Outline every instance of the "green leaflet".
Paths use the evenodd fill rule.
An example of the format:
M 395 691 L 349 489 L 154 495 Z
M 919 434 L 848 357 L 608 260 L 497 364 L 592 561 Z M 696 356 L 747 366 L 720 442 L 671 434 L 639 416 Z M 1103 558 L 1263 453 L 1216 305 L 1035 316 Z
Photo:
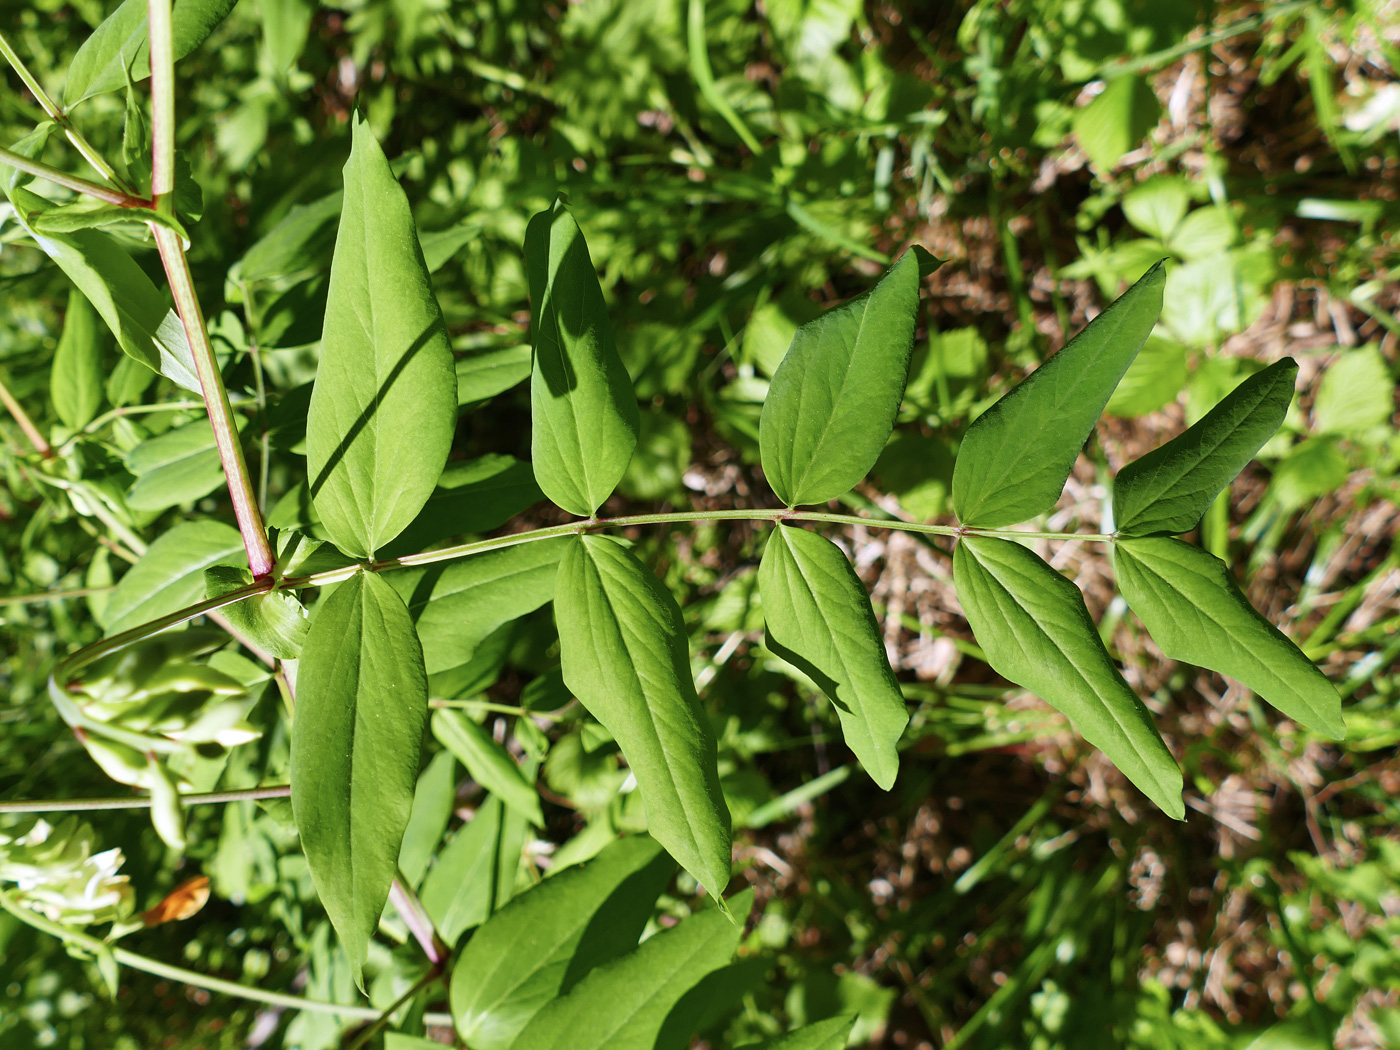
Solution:
M 69 66 L 63 94 L 64 108 L 69 109 L 88 97 L 126 87 L 128 75 L 136 82 L 150 77 L 149 43 L 147 26 L 148 0 L 126 0 L 100 24 L 78 50 Z M 175 59 L 181 59 L 197 48 L 232 9 L 237 0 L 176 0 L 172 14 L 172 30 Z
M 50 397 L 58 416 L 69 428 L 77 430 L 92 420 L 102 403 L 105 375 L 102 364 L 102 345 L 97 324 L 98 318 L 90 303 L 75 287 L 70 290 L 63 331 L 55 352 L 51 370 Z
M 345 197 L 331 270 L 322 349 L 307 420 L 307 456 L 313 501 L 332 540 L 349 555 L 368 559 L 412 521 L 431 495 L 451 445 L 456 419 L 456 387 L 449 342 L 424 263 L 407 201 L 367 123 L 355 117 L 352 152 L 344 170 Z
M 308 617 L 305 609 L 294 593 L 284 590 L 275 590 L 246 598 L 221 610 L 232 626 L 256 646 L 272 656 L 282 659 L 295 659 L 300 655 L 308 629 Z M 213 566 L 205 570 L 206 597 L 212 598 L 241 589 L 253 582 L 252 574 L 245 566 Z
M 845 1015 L 822 1020 L 787 1033 L 774 1039 L 757 1044 L 746 1045 L 739 1050 L 842 1050 L 847 1044 L 847 1040 L 857 1020 L 857 1016 Z
M 51 206 L 51 202 L 19 187 L 9 190 L 17 218 L 43 252 L 55 262 L 89 300 L 116 337 L 124 352 L 154 371 L 160 372 L 178 385 L 203 396 L 182 323 L 150 278 L 112 236 L 98 230 L 82 230 L 66 234 L 48 234 L 35 230 L 28 220 Z
M 199 419 L 142 442 L 127 453 L 126 465 L 138 478 L 128 493 L 127 503 L 138 510 L 157 511 L 201 498 L 224 485 L 224 476 L 212 428 L 207 419 Z
M 531 218 L 524 243 L 529 283 L 534 361 L 531 382 L 532 433 L 531 452 L 536 478 L 547 497 L 572 514 L 590 517 L 612 492 L 625 471 L 637 441 L 639 415 L 631 381 L 616 350 L 603 296 L 582 232 L 562 201 Z
M 1114 514 L 1119 534 L 1184 533 L 1194 528 L 1219 493 L 1232 481 L 1282 424 L 1293 395 L 1297 366 L 1291 358 L 1285 358 L 1246 379 L 1192 427 L 1175 438 L 1124 467 L 1114 481 Z
M 932 258 L 917 246 L 906 253 L 870 291 L 828 311 L 798 329 L 790 347 L 774 375 L 760 415 L 759 437 L 764 473 L 779 498 L 789 506 L 824 502 L 847 492 L 871 469 L 886 443 L 900 405 L 908 375 L 922 273 L 933 272 Z
M 519 766 L 507 751 L 480 725 L 456 710 L 441 709 L 432 714 L 431 725 L 433 734 L 463 765 L 475 781 L 537 827 L 543 827 L 544 822 L 538 794 L 532 781 L 526 779 Z
M 1161 308 L 1164 271 L 1160 262 L 1061 349 L 977 419 L 964 436 L 954 469 L 952 494 L 955 513 L 964 524 L 984 528 L 1001 527 L 1028 520 L 1050 509 L 1059 497 L 1077 457 L 1117 385 L 1152 330 Z
M 316 890 L 346 951 L 356 983 L 363 988 L 362 970 L 371 938 L 385 906 L 412 805 L 427 708 L 426 680 L 421 649 L 406 608 L 394 590 L 375 575 L 360 573 L 343 583 L 317 605 L 303 648 L 298 673 L 298 697 L 291 742 L 291 799 L 294 817 Z
M 674 871 L 674 864 L 648 836 L 638 836 L 617 841 L 591 859 L 550 877 L 511 901 L 481 927 L 464 948 L 453 969 L 449 998 L 457 1029 L 466 1044 L 478 1050 L 507 1050 L 530 1020 L 552 1000 L 570 991 L 591 969 L 634 951 L 656 901 Z
M 458 829 L 446 847 L 440 851 L 422 886 L 421 899 L 438 932 L 449 946 L 454 946 L 465 931 L 481 924 L 496 910 L 512 898 L 523 848 L 529 829 L 526 819 L 504 808 L 500 799 L 489 795 L 478 808 L 469 823 Z
M 1077 587 L 1023 546 L 1008 540 L 963 536 L 954 553 L 955 587 L 969 622 L 994 671 L 1031 690 L 1070 718 L 1084 738 L 1105 753 L 1120 770 L 1165 812 L 1179 820 L 1184 816 L 1181 773 L 1153 724 L 1150 713 L 1123 680 L 1106 651 Z
M 1171 537 L 1122 539 L 1114 548 L 1115 576 L 1123 596 L 1167 656 L 1221 672 L 1243 683 L 1284 714 L 1331 740 L 1345 735 L 1340 698 L 1335 688 L 1298 647 L 1252 607 L 1223 562 L 1202 550 Z
M 719 898 L 730 880 L 730 817 L 718 781 L 715 737 L 691 679 L 686 629 L 672 595 L 616 539 L 583 535 L 570 541 L 559 566 L 555 603 L 564 681 L 590 713 L 613 734 L 636 778 L 646 810 L 649 831 L 712 896 Z
M 743 923 L 730 923 L 719 908 L 697 912 L 670 929 L 655 934 L 630 954 L 594 969 L 567 993 L 544 1006 L 521 1032 L 513 1046 L 537 1050 L 653 1050 L 668 1015 L 685 994 L 707 974 L 727 964 L 736 949 L 743 933 Z M 730 908 L 742 919 L 752 907 L 752 889 L 733 897 Z
M 449 751 L 441 751 L 433 757 L 418 779 L 412 808 L 399 853 L 398 868 L 406 883 L 413 889 L 422 881 L 430 859 L 441 841 L 451 817 L 455 800 L 456 764 L 454 756 Z
M 462 406 L 492 397 L 514 387 L 531 375 L 531 347 L 522 345 L 483 352 L 457 358 L 455 362 L 458 404 Z
M 769 648 L 811 677 L 835 705 L 847 743 L 879 786 L 889 791 L 899 770 L 897 743 L 908 721 L 905 700 L 888 663 L 866 591 L 845 556 L 830 540 L 804 529 L 779 525 L 769 537 L 758 573 Z
M 435 674 L 468 662 L 480 643 L 500 626 L 536 609 L 553 599 L 558 562 L 571 540 L 564 538 L 517 545 L 459 560 L 391 574 L 387 579 L 405 600 L 425 650 L 428 674 Z
M 122 578 L 110 595 L 105 611 L 107 634 L 111 636 L 173 612 L 203 599 L 205 595 L 204 570 L 215 565 L 235 565 L 244 562 L 244 549 L 238 530 L 217 521 L 199 520 L 179 523 L 157 538 L 142 557 Z

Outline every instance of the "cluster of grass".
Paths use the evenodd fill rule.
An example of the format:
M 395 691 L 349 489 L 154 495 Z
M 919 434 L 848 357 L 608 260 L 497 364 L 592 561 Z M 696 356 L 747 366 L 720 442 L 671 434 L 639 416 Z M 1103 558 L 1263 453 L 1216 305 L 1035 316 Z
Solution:
M 765 649 L 754 597 L 755 535 L 736 523 L 634 537 L 685 608 L 706 704 L 714 712 L 742 873 L 757 889 L 763 916 L 705 1044 L 725 1048 L 840 1012 L 858 1012 L 857 1045 L 957 1048 L 1400 1046 L 1400 824 L 1397 509 L 1397 219 L 1400 215 L 1400 13 L 1390 1 L 1154 4 L 1150 0 L 768 1 L 359 0 L 336 9 L 298 0 L 243 0 L 205 46 L 181 62 L 181 144 L 205 199 L 191 259 L 240 411 L 271 525 L 310 527 L 300 454 L 334 227 L 323 202 L 338 190 L 353 106 L 367 114 L 412 199 L 455 350 L 517 369 L 529 322 L 521 246 L 527 218 L 563 192 L 588 235 L 624 358 L 643 402 L 639 451 L 609 511 L 750 505 L 756 492 L 758 408 L 795 327 L 855 291 L 912 242 L 948 261 L 932 278 L 901 422 L 870 480 L 844 499 L 855 510 L 932 521 L 945 513 L 953 451 L 966 423 L 1159 257 L 1173 260 L 1163 318 L 1078 467 L 1049 527 L 1100 531 L 1108 464 L 1116 467 L 1195 421 L 1242 377 L 1286 353 L 1301 360 L 1300 394 L 1281 433 L 1202 522 L 1198 542 L 1236 566 L 1254 604 L 1289 629 L 1347 698 L 1347 739 L 1324 745 L 1221 677 L 1165 661 L 1118 600 L 1101 555 L 1069 544 L 1041 552 L 1075 575 L 1131 683 L 1152 707 L 1187 776 L 1188 821 L 1176 824 L 1152 808 L 1056 714 L 990 672 L 959 614 L 944 547 L 905 534 L 844 536 L 870 589 L 913 714 L 905 771 L 889 796 L 871 786 L 841 744 L 829 706 Z M 143 816 L 115 814 L 97 824 L 104 845 L 121 845 L 144 907 L 193 872 L 212 876 L 215 897 L 197 919 L 132 936 L 135 951 L 317 998 L 355 1001 L 282 810 L 248 804 L 195 811 L 188 857 L 167 857 Z M 337 1046 L 334 1017 L 281 1015 L 126 971 L 115 1006 L 91 989 L 92 966 L 0 914 L 0 1037 L 7 1046 Z M 43 680 L 57 653 L 100 636 L 88 602 L 5 604 L 0 799 L 112 794 L 49 706 Z M 29 477 L 22 433 L 0 417 L 0 585 L 9 595 L 104 584 L 121 571 L 87 519 Z M 47 390 L 67 292 L 64 279 L 9 221 L 0 226 L 0 370 L 6 386 L 46 430 L 56 422 Z M 549 729 L 542 779 L 553 803 L 545 839 L 527 848 L 523 878 L 579 836 L 630 828 L 616 755 L 567 718 Z M 176 396 L 108 348 L 107 421 L 82 445 L 86 475 L 119 500 L 138 482 L 129 452 L 201 414 L 131 411 Z M 547 608 L 502 638 L 486 698 L 545 711 L 565 703 Z M 109 4 L 44 0 L 0 14 L 0 28 L 50 87 Z M 522 386 L 481 380 L 453 456 L 528 455 L 528 398 Z M 231 759 L 221 786 L 285 782 L 286 738 L 275 730 Z M 228 514 L 219 486 L 195 481 L 183 500 L 130 513 L 147 540 L 187 513 Z M 99 150 L 120 155 L 121 94 L 93 98 L 73 115 Z M 16 83 L 0 94 L 0 137 L 18 142 L 43 116 Z M 286 222 L 308 225 L 303 255 L 289 262 L 248 251 Z M 45 160 L 81 172 L 80 157 L 55 138 Z

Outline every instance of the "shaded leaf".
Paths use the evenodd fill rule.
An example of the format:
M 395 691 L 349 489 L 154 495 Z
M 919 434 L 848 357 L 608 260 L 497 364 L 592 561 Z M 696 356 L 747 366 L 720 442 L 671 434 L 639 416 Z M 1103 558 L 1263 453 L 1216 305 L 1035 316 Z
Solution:
M 363 987 L 362 969 L 371 938 L 385 906 L 412 805 L 427 708 L 426 682 L 421 649 L 406 608 L 395 591 L 375 575 L 358 573 L 318 603 L 304 644 L 298 672 L 298 697 L 291 742 L 291 800 L 297 828 L 316 890 L 346 951 L 356 983 Z
M 560 563 L 555 602 L 564 681 L 588 710 L 614 735 L 636 778 L 646 810 L 649 831 L 713 897 L 721 895 L 730 878 L 730 818 L 718 781 L 715 737 L 691 679 L 687 633 L 679 611 L 669 592 L 617 540 L 599 536 L 582 536 L 570 541 Z
M 1150 713 L 1123 680 L 1105 648 L 1077 587 L 1024 547 L 1008 540 L 963 536 L 954 553 L 955 588 L 968 620 L 994 671 L 1031 690 L 1068 716 L 1086 741 L 1101 749 L 1120 770 L 1165 812 L 1180 820 L 1184 815 L 1180 771 L 1153 724 Z
M 102 402 L 104 382 L 107 378 L 102 365 L 102 343 L 98 327 L 98 317 L 86 297 L 75 288 L 70 290 L 63 331 L 54 354 L 49 391 L 56 413 L 67 426 L 75 430 L 91 422 Z
M 221 487 L 224 482 L 224 473 L 215 442 L 213 430 L 207 419 L 199 419 L 141 442 L 126 454 L 127 468 L 138 477 L 127 496 L 127 503 L 135 509 L 156 511 L 198 499 Z
M 408 203 L 367 123 L 355 118 L 352 153 L 344 169 L 345 196 L 332 266 L 321 354 L 307 420 L 307 455 L 313 500 L 324 527 L 338 547 L 355 557 L 370 558 L 414 519 L 431 494 L 445 462 L 456 424 L 455 376 L 446 332 L 422 257 Z
M 533 783 L 525 777 L 516 761 L 483 727 L 456 710 L 441 709 L 433 713 L 431 724 L 433 734 L 463 765 L 476 782 L 537 827 L 543 827 L 544 823 L 539 797 Z
M 64 107 L 69 108 L 94 95 L 123 88 L 131 80 L 140 81 L 150 77 L 147 0 L 126 0 L 96 28 L 75 54 L 68 68 L 63 95 Z M 175 59 L 181 59 L 197 48 L 232 9 L 237 0 L 175 0 L 172 15 L 172 34 Z
M 904 698 L 886 658 L 883 643 L 866 591 L 844 554 L 827 538 L 800 528 L 780 525 L 770 534 L 759 571 L 759 583 L 769 648 L 801 669 L 823 690 L 836 708 L 845 739 L 877 784 L 887 790 L 894 784 L 899 764 L 897 742 L 909 720 Z
M 438 932 L 449 946 L 454 946 L 464 932 L 483 923 L 494 911 L 511 899 L 528 827 L 525 820 L 506 810 L 498 798 L 489 795 L 477 809 L 471 821 L 456 832 L 445 849 L 440 851 L 422 886 L 421 899 Z
M 1317 432 L 1356 435 L 1387 423 L 1395 410 L 1394 397 L 1395 382 L 1378 347 L 1371 345 L 1348 350 L 1323 372 L 1313 407 L 1314 428 Z
M 659 895 L 674 872 L 674 864 L 647 835 L 616 841 L 592 859 L 568 868 L 516 897 L 481 927 L 468 943 L 453 968 L 450 996 L 453 1016 L 464 1043 L 479 1050 L 507 1050 L 532 1017 L 557 996 L 566 993 L 594 968 L 635 949 Z
M 1119 534 L 1182 533 L 1194 528 L 1219 493 L 1232 481 L 1282 424 L 1293 395 L 1297 366 L 1291 358 L 1284 358 L 1247 379 L 1184 433 L 1122 468 L 1114 482 L 1114 513 Z
M 238 266 L 239 278 L 249 283 L 320 272 L 328 268 L 344 201 L 344 192 L 337 191 L 308 204 L 292 206 L 281 220 L 246 252 Z
M 965 525 L 989 528 L 1014 524 L 1048 511 L 1058 499 L 1076 459 L 1118 383 L 1151 332 L 1161 308 L 1164 271 L 1160 262 L 1091 322 L 1063 348 L 999 400 L 970 426 L 960 445 L 953 478 L 953 505 L 958 516 Z
M 387 579 L 407 603 L 424 647 L 429 675 L 467 663 L 481 642 L 501 626 L 544 605 L 554 597 L 558 562 L 570 542 L 566 538 L 522 544 L 476 555 L 469 558 L 393 573 Z
M 931 256 L 916 246 L 906 253 L 871 290 L 823 314 L 798 328 L 789 350 L 774 374 L 760 417 L 759 438 L 765 477 L 787 506 L 824 502 L 845 493 L 871 469 L 885 444 L 901 402 L 909 370 L 922 270 L 932 272 Z
M 482 352 L 457 358 L 455 362 L 459 406 L 486 399 L 512 388 L 530 376 L 532 355 L 530 346 L 523 345 Z
M 456 764 L 454 756 L 447 750 L 435 754 L 418 779 L 409 820 L 403 839 L 398 860 L 399 871 L 410 886 L 416 888 L 422 880 L 430 859 L 436 850 L 446 830 L 453 811 L 456 783 Z
M 552 208 L 531 218 L 524 243 L 529 283 L 534 354 L 531 384 L 532 430 L 531 455 L 540 489 L 555 503 L 574 514 L 589 517 L 612 492 L 625 471 L 636 443 L 639 415 L 631 381 L 618 354 L 602 294 L 581 230 L 560 200 Z
M 665 1021 L 679 1000 L 707 974 L 727 964 L 742 937 L 743 925 L 731 923 L 719 908 L 711 908 L 693 915 L 671 928 L 655 934 L 633 952 L 593 970 L 568 993 L 546 1004 L 521 1032 L 514 1045 L 539 1050 L 653 1050 Z M 735 896 L 730 904 L 737 916 L 745 917 L 752 906 L 752 889 Z
M 847 1040 L 857 1020 L 855 1016 L 846 1015 L 830 1018 L 810 1024 L 759 1044 L 746 1045 L 739 1050 L 842 1050 L 847 1044 Z
M 1239 588 L 1225 563 L 1203 550 L 1170 537 L 1124 539 L 1114 546 L 1115 576 L 1123 596 L 1167 656 L 1221 672 L 1243 683 L 1287 716 L 1330 739 L 1341 739 L 1345 733 L 1340 698 L 1335 688 L 1297 646 L 1254 609 Z
M 244 562 L 244 550 L 239 531 L 223 523 L 210 520 L 180 522 L 164 533 L 151 544 L 146 553 L 122 578 L 112 592 L 104 611 L 108 635 L 113 635 L 176 611 L 203 599 L 205 593 L 204 570 L 215 565 L 236 565 Z
M 507 455 L 487 455 L 466 461 L 449 463 L 438 480 L 436 488 L 417 517 L 386 550 L 391 551 L 417 551 L 445 539 L 465 534 L 489 532 L 544 498 L 536 482 L 530 465 Z

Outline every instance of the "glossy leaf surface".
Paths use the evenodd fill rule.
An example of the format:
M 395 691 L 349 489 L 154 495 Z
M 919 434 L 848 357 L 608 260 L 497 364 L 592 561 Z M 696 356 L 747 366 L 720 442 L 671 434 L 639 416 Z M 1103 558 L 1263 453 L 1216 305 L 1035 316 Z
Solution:
M 631 381 L 617 351 L 599 282 L 579 226 L 561 201 L 531 219 L 524 242 L 529 285 L 534 356 L 531 383 L 532 430 L 531 456 L 539 486 L 552 501 L 573 514 L 590 517 L 615 488 L 630 460 L 637 441 L 639 414 Z
M 1298 366 L 1287 357 L 1246 379 L 1201 419 L 1182 434 L 1124 467 L 1114 481 L 1114 513 L 1119 534 L 1185 533 L 1195 527 L 1216 497 L 1236 476 L 1281 426 L 1292 398 Z
M 877 784 L 888 791 L 897 776 L 899 759 L 896 745 L 909 719 L 904 698 L 886 658 L 883 642 L 864 587 L 843 553 L 830 540 L 804 529 L 779 525 L 769 536 L 758 575 L 769 648 L 810 676 L 835 705 L 845 739 Z
M 307 420 L 307 455 L 312 497 L 323 524 L 337 546 L 354 557 L 371 557 L 414 519 L 432 493 L 446 459 L 456 422 L 456 385 L 449 342 L 420 250 L 408 202 L 368 124 L 356 117 L 351 156 L 344 169 L 345 195 L 332 265 L 321 354 Z
M 1102 750 L 1120 770 L 1166 813 L 1179 819 L 1184 816 L 1181 773 L 1153 724 L 1150 713 L 1125 682 L 1106 651 L 1077 587 L 1023 546 L 1008 540 L 963 536 L 954 556 L 955 586 L 968 620 L 994 671 L 1036 693 L 1070 718 L 1085 740 Z
M 658 896 L 674 872 L 674 864 L 647 835 L 618 840 L 592 859 L 554 875 L 512 900 L 479 929 L 454 965 L 450 993 L 453 1017 L 464 1043 L 479 1050 L 507 1050 L 532 1017 L 554 998 L 569 991 L 592 969 L 635 949 Z
M 1160 262 L 1091 322 L 1064 347 L 973 422 L 960 445 L 953 476 L 953 506 L 962 524 L 988 528 L 1012 525 L 1048 511 L 1058 499 L 1076 459 L 1118 383 L 1151 332 L 1161 308 L 1164 271 Z
M 825 502 L 846 492 L 870 471 L 885 444 L 901 402 L 908 375 L 918 303 L 922 258 L 932 258 L 916 247 L 905 254 L 870 291 L 828 311 L 799 328 L 785 357 L 775 372 L 760 417 L 760 446 L 765 477 L 787 506 Z
M 1115 574 L 1120 591 L 1167 657 L 1215 670 L 1237 679 L 1290 718 L 1327 737 L 1340 740 L 1345 733 L 1340 698 L 1335 688 L 1298 647 L 1252 607 L 1224 563 L 1205 551 L 1172 537 L 1147 537 L 1121 540 L 1114 548 Z
M 397 593 L 375 575 L 361 573 L 344 582 L 317 604 L 304 645 L 297 678 L 298 692 L 291 744 L 291 800 L 297 828 L 317 892 L 348 956 L 353 975 L 359 984 L 368 946 L 386 902 L 412 806 L 427 708 L 426 680 L 421 649 L 407 611 Z
M 730 816 L 718 782 L 715 736 L 697 697 L 690 671 L 687 632 L 672 595 L 616 539 L 584 535 L 570 542 L 560 563 L 555 602 L 564 681 L 591 714 L 614 735 L 635 776 L 645 805 L 650 834 L 713 896 L 721 895 L 730 878 Z

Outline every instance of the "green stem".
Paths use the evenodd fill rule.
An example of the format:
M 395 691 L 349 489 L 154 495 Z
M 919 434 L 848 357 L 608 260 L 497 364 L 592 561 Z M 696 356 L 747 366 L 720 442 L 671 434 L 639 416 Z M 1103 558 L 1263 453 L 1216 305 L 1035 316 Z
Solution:
M 151 75 L 152 139 L 152 172 L 151 193 L 155 208 L 166 214 L 173 214 L 173 197 L 175 186 L 175 101 L 173 33 L 171 0 L 148 0 L 149 52 Z
M 347 1050 L 362 1050 L 373 1038 L 382 1029 L 389 1023 L 394 1013 L 416 995 L 441 977 L 441 972 L 433 968 L 382 1012 L 355 1040 Z
M 105 586 L 76 588 L 19 595 L 0 596 L 0 606 L 17 604 L 40 603 L 77 598 L 112 591 L 113 585 Z
M 0 162 L 32 175 L 43 178 L 55 184 L 124 208 L 145 209 L 150 207 L 150 201 L 66 173 L 60 170 L 7 149 L 0 148 Z
M 150 808 L 151 798 L 138 796 L 77 799 L 55 799 L 8 801 L 0 801 L 0 813 L 65 812 L 120 810 Z M 290 785 L 273 785 L 262 787 L 211 793 L 181 795 L 182 806 L 231 803 L 243 801 L 287 797 L 290 793 Z
M 0 380 L 0 400 L 24 433 L 36 451 L 46 460 L 55 454 L 53 449 L 19 403 L 13 396 L 4 382 Z
M 288 1009 L 339 1015 L 344 1018 L 374 1021 L 382 1015 L 376 1008 L 337 1004 L 267 991 L 167 964 L 120 947 L 114 947 L 85 933 L 67 928 L 19 904 L 8 893 L 0 893 L 0 907 L 27 925 L 85 949 L 93 954 L 110 950 L 119 963 L 150 974 L 219 993 Z M 424 1020 L 425 1024 L 448 1026 L 454 1022 L 449 1014 L 426 1014 Z

